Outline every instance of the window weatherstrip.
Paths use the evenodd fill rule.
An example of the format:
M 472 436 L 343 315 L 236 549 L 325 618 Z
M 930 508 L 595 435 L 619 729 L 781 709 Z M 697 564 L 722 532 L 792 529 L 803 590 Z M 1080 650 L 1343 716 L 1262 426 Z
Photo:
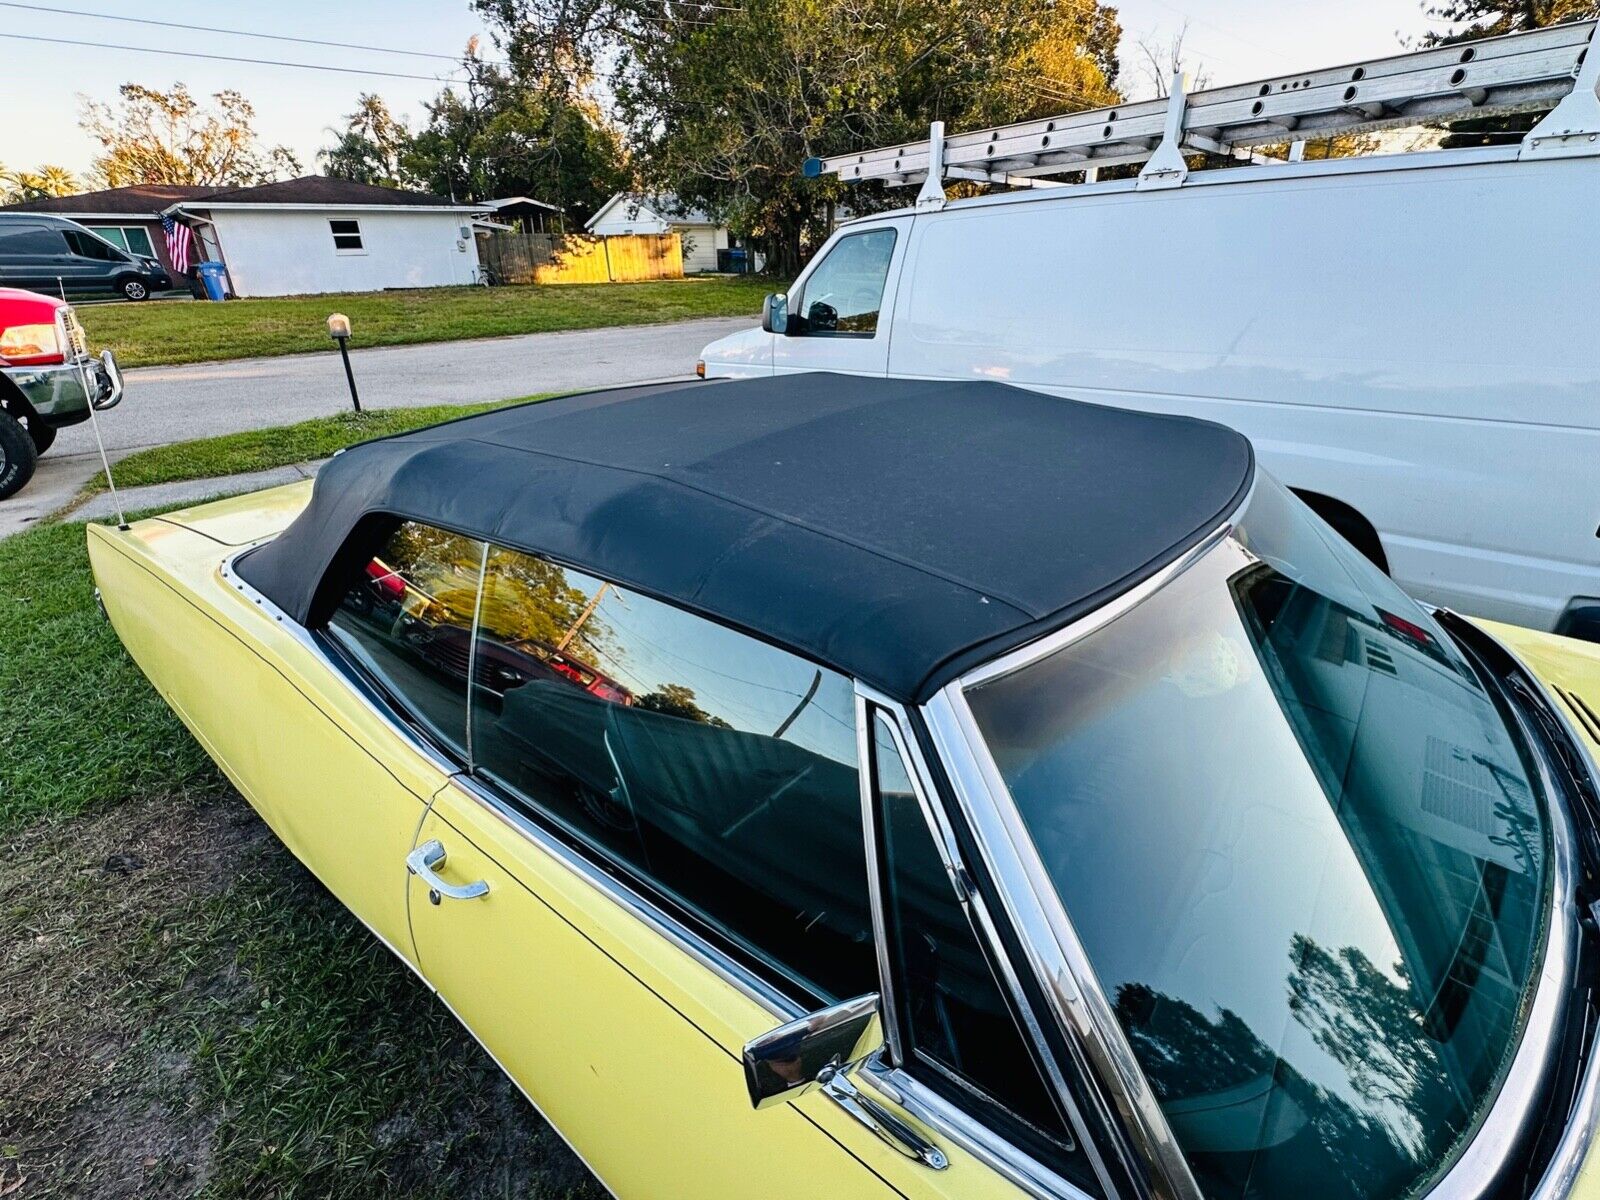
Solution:
M 898 1066 L 906 1062 L 899 1018 L 899 1009 L 894 990 L 893 969 L 887 930 L 887 916 L 883 884 L 882 852 L 877 815 L 877 772 L 873 706 L 857 684 L 855 702 L 862 826 L 868 874 L 869 904 L 879 977 L 880 1009 L 890 1061 Z
M 465 723 L 465 739 L 466 767 L 469 772 L 476 770 L 473 733 L 474 727 L 474 701 L 477 684 L 476 664 L 481 627 L 482 602 L 487 582 L 487 565 L 489 553 L 489 543 L 484 539 L 480 544 L 481 548 L 479 572 L 475 594 L 471 630 L 469 636 L 466 688 Z
M 999 969 L 1000 982 L 1023 1019 L 1023 1030 L 1045 1071 L 1045 1081 L 1066 1114 L 1071 1132 L 1088 1158 L 1108 1200 L 1115 1200 L 1119 1193 L 1025 993 L 982 896 L 971 887 L 949 819 L 938 802 L 921 750 L 903 734 L 909 717 L 899 703 L 857 681 L 858 741 L 872 744 L 871 717 L 874 710 L 882 712 L 953 889 L 985 953 Z M 959 1121 L 949 1120 L 949 1114 L 962 1111 L 909 1074 L 892 996 L 892 975 L 886 917 L 881 900 L 883 863 L 877 838 L 875 762 L 863 757 L 863 791 L 873 915 L 884 1004 L 884 1022 L 893 1058 L 886 1063 L 880 1054 L 869 1066 L 869 1079 L 888 1086 L 886 1094 L 1036 1196 L 1083 1198 L 1085 1192 L 964 1112 Z

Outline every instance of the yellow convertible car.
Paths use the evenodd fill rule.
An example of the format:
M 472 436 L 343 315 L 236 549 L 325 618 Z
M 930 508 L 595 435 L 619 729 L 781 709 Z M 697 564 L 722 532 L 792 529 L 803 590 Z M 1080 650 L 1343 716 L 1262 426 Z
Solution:
M 1555 1200 L 1596 1189 L 1596 868 L 1600 863 L 1600 648 L 1424 611 L 1259 469 L 1244 438 L 1215 425 L 1054 399 L 992 382 L 887 381 L 816 374 L 745 382 L 632 387 L 508 409 L 352 448 L 304 485 L 88 532 L 108 618 L 161 693 L 286 845 L 443 999 L 618 1196 L 1028 1198 L 1079 1200 Z

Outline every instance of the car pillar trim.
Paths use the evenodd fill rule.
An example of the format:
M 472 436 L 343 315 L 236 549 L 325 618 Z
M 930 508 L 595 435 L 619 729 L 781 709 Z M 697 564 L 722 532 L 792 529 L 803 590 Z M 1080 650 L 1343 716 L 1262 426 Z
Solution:
M 905 1062 L 887 930 L 883 878 L 883 851 L 880 843 L 876 796 L 877 788 L 873 724 L 874 707 L 858 684 L 855 697 L 856 740 L 862 823 L 867 866 L 869 903 L 879 979 L 879 992 L 882 1022 L 890 1060 L 899 1066 Z
M 879 709 L 888 720 L 888 728 L 903 761 L 915 795 L 951 883 L 981 944 L 999 970 L 1002 985 L 1021 1015 L 1025 1033 L 1046 1076 L 1046 1083 L 1054 1094 L 1108 1197 L 1116 1197 L 1119 1191 L 1101 1155 L 1098 1140 L 1091 1135 L 1071 1087 L 1062 1072 L 1004 945 L 983 897 L 973 889 L 949 817 L 938 800 L 933 777 L 916 741 L 905 736 L 911 717 L 898 702 L 857 681 L 858 712 Z M 1013 1145 L 991 1134 L 988 1151 L 1017 1163 L 1028 1163 L 1027 1178 L 1055 1180 L 1046 1195 L 1079 1195 L 1081 1190 L 1036 1164 Z M 888 988 L 891 974 L 886 927 L 876 927 L 883 987 Z M 876 845 L 876 822 L 868 826 L 870 871 L 876 892 L 882 860 Z M 903 1048 L 891 1042 L 894 1053 L 887 1065 L 905 1079 Z M 897 1028 L 897 1013 L 885 1012 L 885 1029 Z M 947 1122 L 930 1119 L 929 1123 L 956 1136 Z M 870 760 L 863 757 L 863 776 Z M 871 725 L 859 724 L 858 733 Z
M 1087 955 L 1047 878 L 965 703 L 964 689 L 1017 669 L 1105 626 L 1166 586 L 1230 534 L 1254 492 L 1253 484 L 1228 516 L 1179 557 L 1136 586 L 1065 627 L 976 668 L 941 689 L 921 710 L 942 760 L 949 768 L 952 788 L 1029 959 L 1028 964 L 1080 1062 L 1098 1118 L 1115 1133 L 1124 1173 L 1155 1200 L 1201 1200 L 1199 1186 L 1087 960 Z

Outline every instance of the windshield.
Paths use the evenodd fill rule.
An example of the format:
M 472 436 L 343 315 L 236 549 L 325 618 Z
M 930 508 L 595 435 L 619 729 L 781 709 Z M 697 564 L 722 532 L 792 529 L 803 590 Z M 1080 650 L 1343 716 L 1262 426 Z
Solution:
M 1501 711 L 1436 623 L 1279 486 L 1260 477 L 1241 528 L 1150 598 L 1084 638 L 965 693 L 973 714 L 1131 1045 L 1206 1197 L 1396 1198 L 1425 1188 L 1447 1168 L 1493 1100 L 1514 1051 L 1543 939 L 1548 826 L 1530 771 Z

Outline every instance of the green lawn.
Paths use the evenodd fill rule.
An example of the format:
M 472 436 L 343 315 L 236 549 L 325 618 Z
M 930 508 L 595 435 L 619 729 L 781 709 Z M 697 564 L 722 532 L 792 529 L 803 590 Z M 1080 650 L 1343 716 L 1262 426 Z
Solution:
M 221 360 L 328 349 L 325 319 L 336 310 L 351 317 L 353 348 L 664 322 L 697 317 L 758 316 L 763 295 L 781 285 L 754 276 L 622 284 L 448 288 L 242 300 L 221 303 L 146 302 L 85 306 L 78 310 L 94 347 L 113 349 L 123 367 Z
M 602 1200 L 603 1191 L 444 1007 L 297 863 L 234 792 L 134 665 L 95 606 L 82 523 L 41 526 L 0 542 L 0 899 L 0 1196 L 100 1200 L 136 1196 L 257 1200 L 261 1198 Z
M 359 442 L 403 432 L 491 409 L 546 398 L 541 396 L 471 405 L 442 405 L 345 413 L 272 428 L 234 433 L 140 450 L 120 460 L 113 469 L 119 489 L 184 480 L 214 478 L 316 460 Z M 103 471 L 86 484 L 79 495 L 85 497 L 107 490 Z

